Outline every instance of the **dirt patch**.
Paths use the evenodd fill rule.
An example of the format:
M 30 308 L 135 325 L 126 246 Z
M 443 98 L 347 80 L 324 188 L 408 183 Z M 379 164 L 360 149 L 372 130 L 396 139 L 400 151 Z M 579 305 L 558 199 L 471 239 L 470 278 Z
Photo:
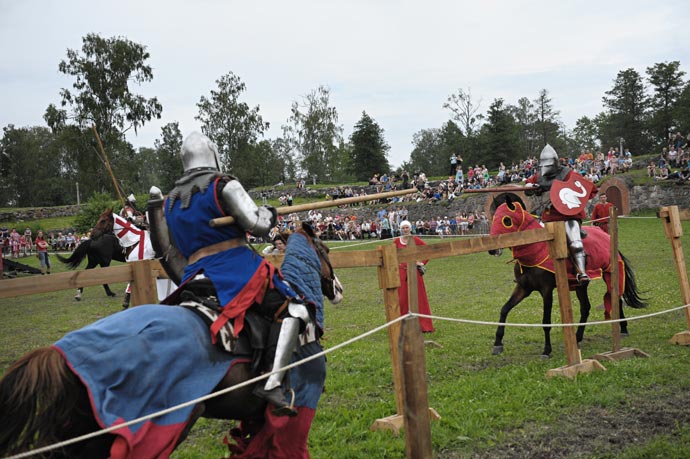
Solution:
M 616 453 L 635 445 L 643 445 L 659 435 L 671 435 L 681 427 L 689 428 L 690 424 L 690 411 L 687 407 L 690 402 L 690 394 L 680 390 L 679 393 L 651 396 L 644 399 L 632 399 L 617 407 L 593 408 L 583 412 L 561 417 L 550 425 L 527 423 L 520 428 L 510 432 L 494 447 L 470 454 L 459 451 L 443 451 L 438 454 L 438 459 L 457 459 L 461 458 L 484 459 L 494 458 L 514 459 L 533 458 L 538 459 L 583 458 L 595 456 L 604 457 L 616 457 Z

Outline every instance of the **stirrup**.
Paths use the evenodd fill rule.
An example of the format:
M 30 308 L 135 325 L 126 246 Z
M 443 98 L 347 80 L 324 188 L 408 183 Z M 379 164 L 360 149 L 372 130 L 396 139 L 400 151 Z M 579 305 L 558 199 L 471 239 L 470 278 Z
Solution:
M 285 400 L 284 395 L 280 386 L 269 391 L 265 390 L 263 386 L 257 385 L 252 394 L 264 400 L 268 403 L 273 406 L 272 413 L 276 416 L 288 416 L 292 417 L 297 416 L 298 412 L 294 407 L 295 395 L 294 391 L 290 389 L 292 395 L 292 399 L 290 403 Z
M 576 276 L 576 280 L 579 286 L 580 285 L 587 285 L 590 281 L 591 280 L 587 274 L 585 273 L 578 273 Z

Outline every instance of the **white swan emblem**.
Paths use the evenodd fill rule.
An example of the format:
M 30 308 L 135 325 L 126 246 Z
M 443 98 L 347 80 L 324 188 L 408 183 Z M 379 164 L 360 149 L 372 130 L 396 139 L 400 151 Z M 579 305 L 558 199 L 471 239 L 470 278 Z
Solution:
M 569 188 L 564 188 L 559 191 L 559 198 L 564 205 L 570 209 L 579 208 L 582 206 L 582 202 L 579 198 L 585 197 L 587 194 L 586 188 L 585 188 L 578 179 L 573 184 L 582 191 L 578 193 L 576 190 Z

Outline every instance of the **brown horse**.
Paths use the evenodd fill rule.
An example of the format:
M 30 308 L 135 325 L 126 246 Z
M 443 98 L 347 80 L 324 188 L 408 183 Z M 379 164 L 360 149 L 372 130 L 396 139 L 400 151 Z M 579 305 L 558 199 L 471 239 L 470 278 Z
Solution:
M 38 349 L 24 356 L 11 367 L 0 381 L 0 456 L 21 453 L 129 421 L 237 384 L 256 376 L 249 359 L 226 352 L 211 344 L 207 323 L 191 310 L 177 306 L 143 305 L 114 314 L 84 328 L 68 334 L 52 346 Z M 251 395 L 252 384 L 192 406 L 51 451 L 41 456 L 51 458 L 168 457 L 183 440 L 199 417 L 243 420 L 243 424 L 259 424 L 271 416 L 263 401 Z M 323 295 L 333 301 L 341 299 L 339 284 L 333 273 L 325 245 L 311 233 L 297 233 L 290 237 L 283 266 L 290 263 L 290 246 L 308 245 L 309 262 L 305 263 L 304 251 L 294 263 L 307 270 L 298 281 L 311 280 L 308 284 L 317 286 L 318 291 L 300 292 L 323 313 Z M 297 423 L 294 431 L 302 429 L 302 438 L 285 438 L 285 442 L 303 442 L 299 447 L 306 451 L 306 441 L 313 414 L 325 380 L 325 357 L 321 357 L 290 370 L 290 382 L 296 393 L 298 417 L 289 419 L 283 429 L 290 432 L 290 423 Z M 317 341 L 298 348 L 294 361 L 318 353 L 321 348 Z M 313 407 L 303 412 L 300 402 L 302 392 L 307 391 Z M 283 270 L 286 281 L 295 281 Z M 109 337 L 116 336 L 116 345 Z

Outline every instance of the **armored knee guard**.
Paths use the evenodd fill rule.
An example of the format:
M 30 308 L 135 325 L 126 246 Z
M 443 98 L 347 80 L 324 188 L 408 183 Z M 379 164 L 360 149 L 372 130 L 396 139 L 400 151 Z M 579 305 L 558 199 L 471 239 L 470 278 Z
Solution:
M 579 284 L 582 285 L 588 283 L 590 280 L 586 272 L 586 255 L 581 237 L 581 229 L 578 221 L 573 220 L 571 221 L 566 221 L 566 234 L 568 242 L 569 251 L 572 257 L 577 270 L 576 278 Z

